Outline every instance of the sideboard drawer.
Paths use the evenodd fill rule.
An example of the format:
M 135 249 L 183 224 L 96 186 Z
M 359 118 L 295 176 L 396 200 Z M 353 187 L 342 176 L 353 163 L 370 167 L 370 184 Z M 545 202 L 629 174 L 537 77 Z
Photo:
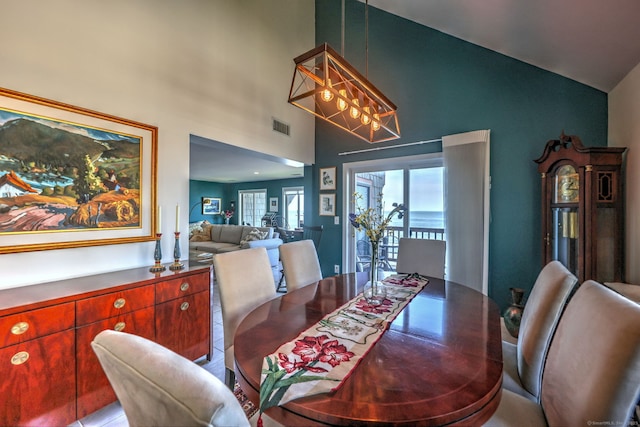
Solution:
M 161 303 L 181 297 L 203 291 L 208 290 L 210 286 L 210 272 L 208 271 L 199 274 L 195 274 L 180 278 L 161 282 L 156 284 L 156 303 Z
M 107 329 L 113 329 L 141 336 L 151 340 L 155 340 L 154 320 L 155 307 L 149 307 L 144 309 L 124 314 L 85 326 L 76 329 L 77 396 L 77 407 L 78 419 L 82 418 L 104 406 L 116 400 L 115 394 L 91 346 L 91 342 L 98 333 Z
M 195 360 L 202 356 L 210 353 L 211 331 L 210 308 L 210 299 L 209 292 L 200 292 L 157 305 L 155 322 L 156 328 L 156 342 L 191 360 Z
M 75 331 L 71 329 L 0 349 L 0 396 L 2 396 L 2 406 L 0 410 L 0 426 L 63 426 L 72 423 L 76 418 L 76 374 L 74 361 Z
M 75 320 L 74 311 L 74 303 L 70 302 L 39 309 L 23 312 L 18 314 L 0 317 L 0 348 L 15 344 L 61 331 L 73 328 Z
M 76 325 L 81 326 L 91 323 L 150 306 L 154 305 L 154 285 L 148 285 L 119 292 L 115 292 L 95 297 L 77 301 L 76 304 Z

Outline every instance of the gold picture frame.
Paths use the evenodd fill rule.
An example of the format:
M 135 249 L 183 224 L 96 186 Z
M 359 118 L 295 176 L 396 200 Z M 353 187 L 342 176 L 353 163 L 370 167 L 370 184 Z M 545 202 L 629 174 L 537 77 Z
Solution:
M 151 241 L 159 228 L 157 223 L 157 127 L 63 103 L 6 89 L 0 88 L 0 254 Z
M 319 189 L 322 190 L 336 190 L 336 173 L 337 167 L 327 167 L 325 168 L 319 168 L 319 184 L 320 182 Z

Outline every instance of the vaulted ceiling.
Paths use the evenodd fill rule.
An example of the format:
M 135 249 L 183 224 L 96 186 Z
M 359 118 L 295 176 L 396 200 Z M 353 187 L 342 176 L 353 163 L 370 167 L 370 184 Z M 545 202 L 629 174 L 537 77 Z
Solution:
M 611 91 L 640 61 L 640 0 L 532 0 L 369 0 L 369 5 L 475 44 L 570 78 L 605 92 Z
M 640 62 L 640 0 L 377 0 L 369 0 L 368 5 L 435 29 L 450 35 L 564 76 L 608 93 Z M 255 181 L 299 176 L 301 169 L 291 167 L 283 161 L 246 150 L 228 147 L 225 155 L 216 154 L 201 144 L 191 144 L 191 179 L 225 182 Z M 225 147 L 216 142 L 217 150 Z

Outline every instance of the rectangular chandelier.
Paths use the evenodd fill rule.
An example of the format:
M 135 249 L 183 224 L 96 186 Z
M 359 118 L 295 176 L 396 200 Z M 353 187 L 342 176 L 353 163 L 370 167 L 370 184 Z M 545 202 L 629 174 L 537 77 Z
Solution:
M 400 132 L 396 113 L 397 107 L 351 65 L 326 43 L 317 47 L 295 58 L 295 69 L 288 102 L 370 143 L 376 143 L 400 138 Z

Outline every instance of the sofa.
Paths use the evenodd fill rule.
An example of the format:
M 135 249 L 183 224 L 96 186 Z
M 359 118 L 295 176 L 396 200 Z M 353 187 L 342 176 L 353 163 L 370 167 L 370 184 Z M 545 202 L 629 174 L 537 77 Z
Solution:
M 205 252 L 215 254 L 257 247 L 265 247 L 267 251 L 273 272 L 279 272 L 279 247 L 283 241 L 273 227 L 259 227 L 235 225 L 215 224 L 211 224 L 207 222 L 201 222 L 190 225 L 190 232 L 189 247 L 190 251 Z

